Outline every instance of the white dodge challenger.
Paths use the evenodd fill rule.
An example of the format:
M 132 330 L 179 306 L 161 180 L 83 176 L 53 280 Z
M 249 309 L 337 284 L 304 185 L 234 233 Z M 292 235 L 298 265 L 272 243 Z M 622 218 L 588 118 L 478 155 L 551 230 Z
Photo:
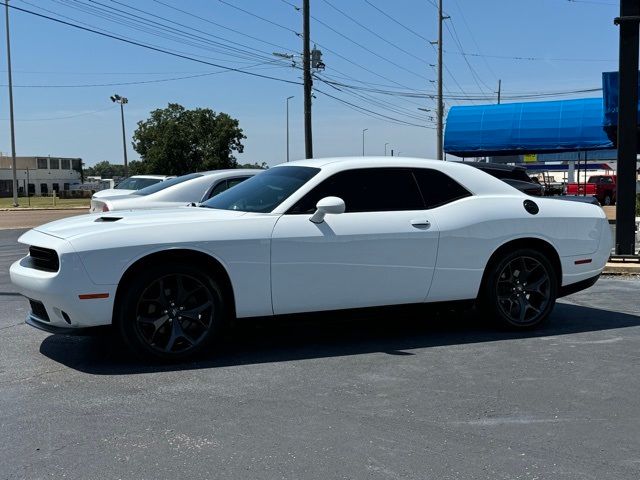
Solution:
M 466 300 L 473 300 L 489 315 L 511 328 L 532 328 L 547 319 L 558 297 L 590 287 L 602 272 L 612 247 L 611 233 L 603 211 L 598 206 L 528 196 L 476 168 L 459 163 L 413 159 L 360 157 L 321 159 L 293 162 L 274 167 L 197 206 L 165 210 L 90 214 L 49 223 L 25 233 L 19 241 L 29 246 L 29 255 L 11 265 L 11 281 L 31 303 L 28 324 L 52 333 L 79 333 L 85 328 L 113 324 L 128 346 L 140 354 L 168 360 L 184 359 L 205 348 L 228 319 L 389 305 Z

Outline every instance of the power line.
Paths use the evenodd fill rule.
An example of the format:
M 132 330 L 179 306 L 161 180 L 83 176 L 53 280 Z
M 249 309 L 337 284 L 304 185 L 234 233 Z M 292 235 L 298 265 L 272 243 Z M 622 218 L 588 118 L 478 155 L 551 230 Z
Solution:
M 82 26 L 69 22 L 45 15 L 15 6 L 9 5 L 10 8 L 32 15 L 81 30 L 93 33 L 104 37 L 109 38 L 125 43 L 133 45 L 153 51 L 166 54 L 171 56 L 188 60 L 247 75 L 256 77 L 290 84 L 301 85 L 300 82 L 247 71 L 239 68 L 230 67 L 198 59 L 188 55 L 180 54 L 176 53 L 160 48 L 142 43 L 138 41 L 129 40 L 113 34 L 106 33 L 90 28 Z
M 67 5 L 58 0 L 51 0 L 66 7 L 75 9 L 110 21 L 118 24 L 128 26 L 136 30 L 154 35 L 158 37 L 165 38 L 176 41 L 174 37 L 140 26 L 138 22 L 134 23 L 124 20 L 120 17 L 114 17 L 109 14 L 105 14 L 100 12 L 96 13 L 92 10 L 87 11 L 85 5 L 73 7 Z M 68 20 L 76 24 L 83 25 L 89 28 L 105 33 L 113 35 L 113 32 L 94 26 L 62 14 L 31 3 L 26 0 L 21 1 L 35 8 Z M 220 61 L 227 61 L 202 55 L 190 54 L 179 50 L 171 49 L 175 53 L 186 55 L 195 56 L 209 60 Z M 209 49 L 207 50 L 216 51 L 224 55 L 238 58 L 238 55 L 232 55 L 222 50 Z M 252 57 L 245 56 L 239 58 L 244 58 L 254 63 L 256 59 L 254 54 Z M 180 43 L 203 48 L 202 46 L 189 42 L 181 41 Z M 129 37 L 123 35 L 120 37 L 132 41 L 137 41 L 133 38 Z M 159 46 L 147 43 L 157 48 L 163 48 Z M 241 61 L 235 60 L 240 63 L 246 63 Z
M 122 23 L 123 19 L 122 15 L 125 16 L 124 20 L 130 20 L 136 23 L 128 25 L 136 29 L 140 27 L 140 22 L 144 25 L 151 28 L 151 33 L 154 34 L 158 28 L 162 31 L 167 32 L 170 36 L 177 35 L 180 37 L 186 37 L 192 41 L 194 40 L 209 45 L 215 45 L 225 48 L 222 52 L 224 55 L 231 56 L 227 51 L 234 51 L 243 55 L 243 58 L 261 59 L 272 58 L 271 52 L 260 50 L 248 45 L 226 39 L 222 37 L 174 21 L 160 16 L 122 3 L 115 0 L 110 0 L 131 10 L 169 23 L 167 24 L 145 18 L 130 12 L 106 5 L 96 0 L 89 0 L 92 4 L 87 6 L 86 2 L 79 0 L 65 0 L 76 3 L 92 12 L 99 12 L 108 17 L 108 19 L 116 23 Z M 198 33 L 196 34 L 172 26 L 172 24 L 180 26 Z M 215 38 L 218 40 L 213 40 L 205 37 Z M 194 46 L 201 48 L 198 44 Z M 262 53 L 262 55 L 257 54 L 256 52 Z M 198 34 L 204 34 L 204 36 Z
M 424 128 L 432 128 L 427 126 L 403 121 L 387 115 L 381 114 L 380 113 L 357 105 L 316 88 L 315 91 L 319 93 L 335 100 L 341 103 L 351 107 L 362 113 L 367 113 L 375 116 L 375 118 L 386 120 L 399 124 Z
M 217 0 L 220 2 L 230 7 L 256 18 L 280 28 L 295 34 L 296 36 L 300 37 L 301 35 L 300 33 L 288 27 L 273 21 L 264 17 L 260 16 L 242 8 L 232 4 L 224 0 Z
M 184 76 L 158 79 L 134 81 L 84 84 L 36 84 L 14 85 L 14 88 L 83 88 L 96 87 L 119 86 L 141 85 L 146 84 L 162 83 L 181 80 L 205 77 L 229 72 L 228 68 L 218 71 Z M 263 65 L 270 62 L 265 62 L 254 65 L 256 66 Z M 269 68 L 287 68 L 283 66 L 278 66 L 276 67 L 266 67 Z M 251 66 L 247 66 L 246 68 L 251 68 Z M 4 87 L 5 85 L 0 85 Z
M 200 20 L 207 23 L 214 25 L 218 27 L 255 40 L 274 47 L 284 50 L 289 50 L 289 48 L 265 40 L 243 32 L 239 30 L 231 28 L 221 24 L 187 11 L 166 3 L 162 1 L 158 0 L 153 0 L 153 1 L 166 7 L 192 17 Z
M 314 16 L 311 16 L 316 22 L 322 25 L 326 28 L 332 31 L 341 37 L 373 55 L 385 61 L 390 64 L 424 80 L 428 80 L 428 78 L 402 66 L 395 62 L 381 55 L 358 42 L 345 35 L 336 29 Z
M 323 0 L 325 3 L 345 17 L 352 21 L 354 23 L 394 48 L 419 61 L 424 63 L 428 63 L 425 59 L 421 58 L 402 48 L 395 44 L 360 22 L 348 14 L 331 3 L 327 0 Z
M 379 8 L 368 0 L 365 0 L 365 2 L 386 17 L 404 29 L 410 32 L 419 38 L 420 38 L 428 43 L 431 41 L 399 21 L 394 18 L 390 15 Z
M 110 110 L 118 108 L 114 106 L 110 106 L 110 107 L 76 114 L 63 116 L 43 118 L 25 119 L 16 119 L 17 122 L 31 122 L 50 121 L 68 119 L 75 118 L 83 116 L 92 115 Z M 7 120 L 3 118 L 2 120 Z

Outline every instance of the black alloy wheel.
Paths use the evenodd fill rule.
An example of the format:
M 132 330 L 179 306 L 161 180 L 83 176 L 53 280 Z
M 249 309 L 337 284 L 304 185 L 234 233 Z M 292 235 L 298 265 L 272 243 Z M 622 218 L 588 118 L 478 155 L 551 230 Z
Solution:
M 484 304 L 489 313 L 502 324 L 511 328 L 531 328 L 537 326 L 546 320 L 554 307 L 557 294 L 558 284 L 557 275 L 547 258 L 536 250 L 522 249 L 508 254 L 500 261 L 495 264 L 489 273 L 484 290 Z
M 135 278 L 125 296 L 123 314 L 120 320 L 120 330 L 125 341 L 136 353 L 162 360 L 183 360 L 192 356 L 203 349 L 212 339 L 215 332 L 224 319 L 224 304 L 220 288 L 213 280 L 191 265 L 168 264 L 163 266 L 154 268 Z

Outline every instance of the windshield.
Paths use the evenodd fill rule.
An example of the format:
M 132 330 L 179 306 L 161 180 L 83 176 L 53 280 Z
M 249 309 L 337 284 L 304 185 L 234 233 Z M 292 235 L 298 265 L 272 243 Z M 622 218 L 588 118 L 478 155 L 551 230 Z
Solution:
M 194 178 L 202 177 L 203 175 L 199 173 L 193 173 L 170 179 L 166 181 L 158 183 L 152 185 L 137 191 L 134 195 L 138 195 L 145 196 L 163 190 L 174 185 L 179 184 Z
M 162 181 L 161 179 L 147 178 L 135 178 L 131 177 L 124 180 L 114 187 L 117 189 L 139 190 L 144 188 L 155 184 Z
M 210 208 L 228 210 L 236 210 L 248 212 L 267 213 L 273 210 L 310 179 L 320 171 L 320 169 L 308 167 L 286 166 L 271 169 L 257 175 L 225 191 L 203 203 L 201 206 Z

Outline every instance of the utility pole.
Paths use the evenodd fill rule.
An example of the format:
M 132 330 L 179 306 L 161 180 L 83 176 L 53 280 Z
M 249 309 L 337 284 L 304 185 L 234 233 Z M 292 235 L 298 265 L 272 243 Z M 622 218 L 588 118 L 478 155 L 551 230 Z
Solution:
M 311 119 L 312 101 L 312 89 L 310 39 L 310 9 L 309 0 L 303 0 L 303 72 L 304 94 L 304 120 L 305 142 L 305 154 L 306 158 L 313 158 L 312 127 Z
M 444 113 L 443 90 L 443 21 L 451 17 L 443 15 L 443 0 L 438 0 L 438 51 L 437 74 L 438 75 L 437 88 L 437 147 L 436 158 L 439 160 L 443 160 L 443 133 Z
M 499 79 L 498 82 L 497 99 L 497 103 L 500 104 L 501 104 L 501 79 Z
M 362 155 L 364 158 L 365 154 L 365 132 L 368 131 L 368 128 L 366 128 L 362 130 Z
M 386 158 L 387 154 L 387 147 L 389 144 L 389 142 L 386 142 L 384 145 L 384 155 Z
M 638 82 L 640 2 L 636 0 L 620 0 L 620 17 L 615 19 L 614 23 L 620 27 L 619 54 L 619 91 L 618 106 L 617 153 L 618 164 L 617 173 L 616 237 L 616 255 L 635 255 L 635 191 L 637 160 L 637 135 L 638 121 L 637 117 L 638 99 Z
M 125 130 L 124 111 L 123 106 L 128 103 L 128 99 L 117 94 L 113 94 L 110 98 L 112 102 L 120 104 L 121 115 L 122 137 L 123 144 L 124 164 L 124 176 L 127 177 L 128 175 L 128 161 L 127 154 L 126 135 Z
M 286 98 L 286 162 L 290 162 L 290 154 L 289 129 L 289 100 L 293 98 L 294 98 L 294 96 L 290 96 Z
M 10 131 L 11 138 L 12 160 L 12 174 L 13 196 L 13 206 L 18 207 L 18 198 L 17 169 L 16 158 L 15 139 L 14 116 L 13 98 L 12 75 L 10 43 L 9 12 L 9 0 L 5 0 L 6 37 L 7 53 L 8 82 L 9 94 Z

